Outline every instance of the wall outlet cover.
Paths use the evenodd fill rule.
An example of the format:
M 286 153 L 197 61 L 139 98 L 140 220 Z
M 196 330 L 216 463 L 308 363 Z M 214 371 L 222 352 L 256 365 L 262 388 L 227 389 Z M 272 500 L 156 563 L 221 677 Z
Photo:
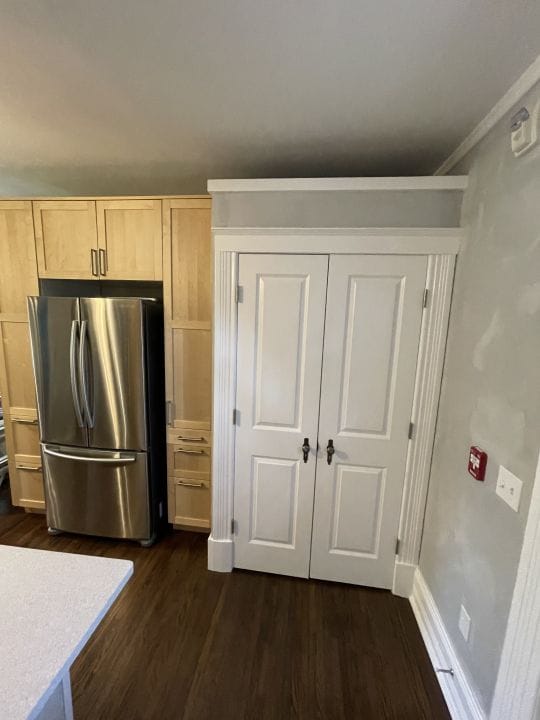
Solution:
M 503 466 L 500 465 L 497 481 L 496 492 L 515 512 L 518 512 L 520 501 L 522 486 L 522 481 Z
M 460 631 L 462 635 L 467 643 L 469 638 L 470 633 L 471 619 L 469 615 L 465 609 L 463 605 L 461 605 L 460 610 L 458 625 Z

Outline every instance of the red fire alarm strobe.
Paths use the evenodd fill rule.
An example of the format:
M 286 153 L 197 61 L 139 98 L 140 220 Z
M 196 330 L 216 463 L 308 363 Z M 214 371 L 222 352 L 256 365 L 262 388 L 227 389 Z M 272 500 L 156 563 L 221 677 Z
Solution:
M 487 453 L 476 446 L 471 446 L 470 450 L 468 466 L 468 472 L 477 480 L 482 481 L 484 480 L 487 461 Z

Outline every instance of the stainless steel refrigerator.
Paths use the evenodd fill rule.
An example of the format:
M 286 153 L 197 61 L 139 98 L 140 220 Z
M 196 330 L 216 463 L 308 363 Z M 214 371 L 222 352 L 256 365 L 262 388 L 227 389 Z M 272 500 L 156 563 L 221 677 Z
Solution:
M 152 544 L 166 506 L 163 368 L 163 315 L 160 303 L 152 299 L 49 297 L 28 297 L 31 343 L 36 385 L 47 516 L 50 533 L 64 531 L 110 537 L 135 539 L 144 544 Z

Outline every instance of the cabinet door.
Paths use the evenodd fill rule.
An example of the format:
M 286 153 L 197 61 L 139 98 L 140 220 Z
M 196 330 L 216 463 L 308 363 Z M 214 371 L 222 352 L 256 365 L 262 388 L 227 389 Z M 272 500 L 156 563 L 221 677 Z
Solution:
M 99 272 L 102 277 L 113 280 L 162 280 L 162 237 L 161 200 L 143 199 L 135 200 L 121 200 L 97 201 L 96 205 L 99 246 Z
M 6 438 L 8 449 L 8 456 L 11 490 L 13 504 L 31 508 L 45 508 L 42 478 L 34 378 L 31 357 L 28 321 L 4 320 L 0 322 L 0 389 L 3 400 Z
M 27 201 L 0 201 L 0 318 L 16 314 L 26 318 L 27 314 L 26 299 L 28 295 L 38 295 L 38 289 L 32 208 L 31 203 Z
M 236 404 L 239 414 L 236 431 L 234 510 L 236 523 L 234 562 L 236 567 L 307 577 L 309 569 L 322 352 L 328 261 L 328 256 L 308 255 L 240 255 L 239 280 L 243 293 L 242 302 L 238 304 L 237 397 Z M 306 439 L 311 447 L 304 456 L 303 449 Z
M 163 267 L 166 346 L 166 375 L 167 397 L 169 401 L 169 423 L 172 427 L 210 430 L 211 414 L 211 378 L 212 356 L 211 325 L 211 205 L 209 199 L 201 198 L 164 200 L 164 258 Z
M 96 212 L 95 201 L 37 201 L 33 202 L 36 245 L 39 277 L 46 278 L 75 279 L 90 279 L 98 277 Z
M 409 432 L 428 258 L 420 256 L 331 256 L 328 286 L 319 425 L 320 448 L 317 463 L 310 575 L 316 578 L 386 588 L 392 587 L 396 542 L 409 438 Z M 329 464 L 326 450 L 329 440 L 333 441 L 334 453 Z

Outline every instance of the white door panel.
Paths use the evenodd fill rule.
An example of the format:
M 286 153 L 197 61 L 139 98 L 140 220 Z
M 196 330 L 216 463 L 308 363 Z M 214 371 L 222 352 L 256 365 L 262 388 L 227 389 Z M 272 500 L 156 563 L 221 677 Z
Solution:
M 319 430 L 320 451 L 318 455 L 310 575 L 315 577 L 380 587 L 391 587 L 397 531 L 408 443 L 408 428 L 410 420 L 428 258 L 420 256 L 330 256 Z M 327 461 L 326 447 L 329 439 L 333 440 L 335 451 L 330 465 Z
M 237 404 L 239 423 L 236 432 L 236 455 L 234 511 L 236 523 L 235 567 L 308 577 L 314 488 L 325 304 L 328 256 L 270 255 L 241 255 L 239 262 L 239 283 L 242 287 L 242 302 L 238 304 Z M 312 450 L 304 464 L 301 449 L 305 437 L 309 438 Z

